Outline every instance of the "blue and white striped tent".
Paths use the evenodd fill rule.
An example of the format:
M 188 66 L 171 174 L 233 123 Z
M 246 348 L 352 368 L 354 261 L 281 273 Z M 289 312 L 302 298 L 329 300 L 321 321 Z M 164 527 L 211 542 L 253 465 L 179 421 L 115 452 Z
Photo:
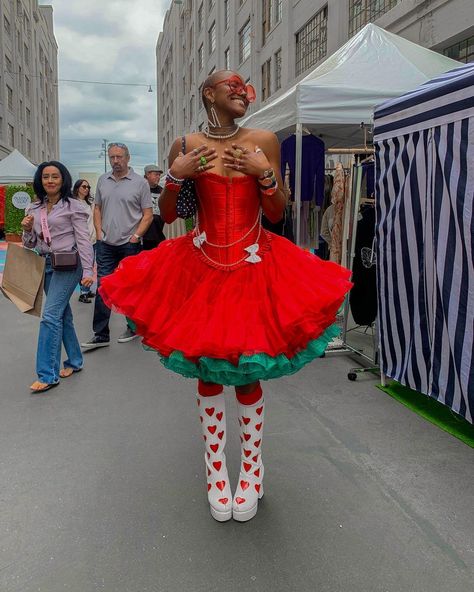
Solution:
M 474 63 L 441 75 L 399 98 L 383 104 L 375 110 L 374 142 L 376 150 L 377 245 L 379 326 L 381 370 L 388 376 L 447 405 L 472 423 L 474 414 L 474 86 Z

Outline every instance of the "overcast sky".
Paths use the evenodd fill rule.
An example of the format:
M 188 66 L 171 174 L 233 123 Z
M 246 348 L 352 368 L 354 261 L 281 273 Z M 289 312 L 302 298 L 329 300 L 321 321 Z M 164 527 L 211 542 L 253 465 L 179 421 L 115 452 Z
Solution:
M 156 72 L 155 49 L 165 12 L 172 0 L 40 0 L 40 4 L 53 5 L 55 34 L 59 49 L 59 79 L 66 79 L 145 84 L 152 84 L 153 93 L 149 93 L 147 86 L 139 87 L 115 86 L 59 82 L 61 159 L 76 177 L 79 172 L 104 172 L 104 159 L 99 157 L 103 137 L 110 141 L 124 142 L 129 145 L 132 155 L 131 164 L 140 174 L 145 164 L 156 162 Z

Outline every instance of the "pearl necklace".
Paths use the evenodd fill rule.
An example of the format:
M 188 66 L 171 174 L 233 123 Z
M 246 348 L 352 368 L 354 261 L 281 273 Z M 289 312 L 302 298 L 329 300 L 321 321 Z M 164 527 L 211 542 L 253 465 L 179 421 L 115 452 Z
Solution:
M 237 134 L 240 129 L 240 125 L 237 125 L 235 129 L 231 132 L 227 134 L 218 134 L 214 132 L 210 131 L 209 127 L 204 128 L 204 134 L 205 134 L 207 138 L 224 140 L 233 137 Z

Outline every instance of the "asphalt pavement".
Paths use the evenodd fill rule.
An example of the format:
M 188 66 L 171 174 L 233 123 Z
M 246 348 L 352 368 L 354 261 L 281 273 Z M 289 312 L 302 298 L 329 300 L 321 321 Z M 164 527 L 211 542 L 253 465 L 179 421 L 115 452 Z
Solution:
M 28 388 L 33 381 L 38 319 L 19 314 L 11 303 L 0 298 L 0 592 L 94 592 L 464 592 L 474 590 L 474 450 L 420 418 L 376 388 L 377 377 L 362 374 L 355 383 L 347 380 L 347 371 L 355 363 L 346 356 L 331 356 L 314 362 L 294 376 L 263 384 L 267 403 L 263 454 L 265 465 L 265 494 L 256 517 L 248 523 L 216 523 L 209 514 L 206 496 L 202 441 L 194 396 L 196 384 L 164 370 L 155 354 L 143 350 L 138 340 L 121 345 L 115 342 L 123 327 L 123 318 L 113 315 L 111 347 L 85 354 L 85 370 L 63 381 L 59 387 L 41 395 L 31 395 Z M 225 389 L 230 419 L 227 452 L 231 478 L 235 483 L 239 466 L 238 429 L 232 390 Z M 91 336 L 92 305 L 79 304 L 74 296 L 73 307 L 80 342 Z

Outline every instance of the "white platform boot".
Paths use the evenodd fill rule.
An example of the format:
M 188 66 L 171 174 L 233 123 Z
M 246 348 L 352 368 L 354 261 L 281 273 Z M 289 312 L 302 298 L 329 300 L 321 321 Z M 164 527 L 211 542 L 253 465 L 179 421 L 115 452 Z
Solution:
M 224 452 L 226 441 L 226 422 L 224 393 L 212 396 L 202 396 L 197 393 L 197 401 L 203 437 L 205 444 L 205 457 L 208 497 L 211 514 L 215 520 L 222 522 L 229 520 L 232 516 L 232 496 L 226 464 L 226 458 Z
M 247 521 L 254 517 L 258 508 L 258 500 L 262 498 L 264 493 L 263 486 L 264 467 L 261 456 L 261 449 L 264 420 L 264 399 L 263 394 L 258 402 L 252 405 L 243 405 L 237 401 L 238 417 L 240 428 L 241 450 L 241 466 L 237 488 L 234 495 L 232 508 L 233 518 L 237 521 Z

